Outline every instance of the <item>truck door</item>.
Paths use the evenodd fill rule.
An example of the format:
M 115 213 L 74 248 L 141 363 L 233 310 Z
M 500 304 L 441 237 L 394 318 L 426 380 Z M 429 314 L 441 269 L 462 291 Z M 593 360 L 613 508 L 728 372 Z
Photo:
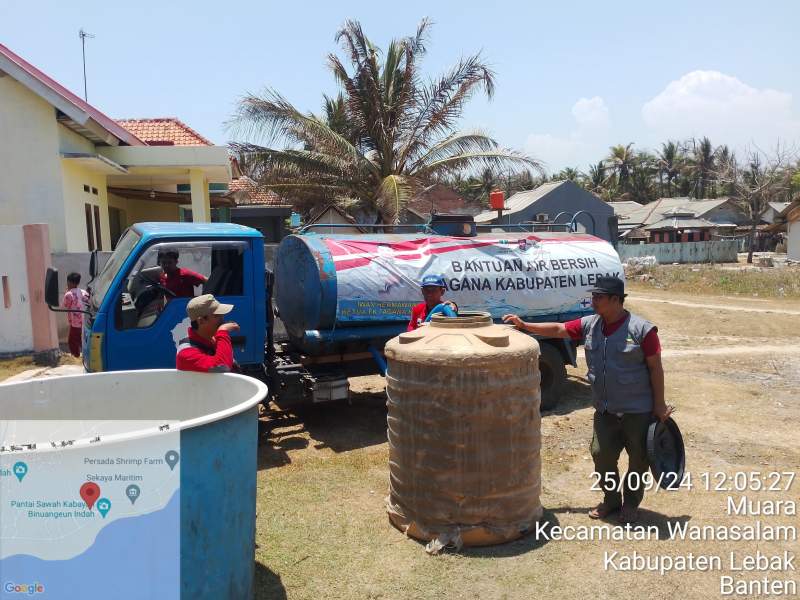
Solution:
M 126 370 L 160 368 L 174 368 L 177 345 L 187 336 L 190 323 L 186 313 L 186 305 L 192 297 L 206 293 L 214 294 L 221 302 L 234 305 L 234 310 L 225 318 L 240 324 L 242 330 L 232 337 L 235 358 L 242 365 L 261 361 L 262 348 L 257 348 L 259 336 L 247 334 L 253 330 L 253 280 L 245 274 L 252 271 L 252 257 L 246 241 L 205 241 L 155 243 L 147 247 L 128 273 L 115 301 L 113 316 L 109 315 L 106 343 L 107 370 Z

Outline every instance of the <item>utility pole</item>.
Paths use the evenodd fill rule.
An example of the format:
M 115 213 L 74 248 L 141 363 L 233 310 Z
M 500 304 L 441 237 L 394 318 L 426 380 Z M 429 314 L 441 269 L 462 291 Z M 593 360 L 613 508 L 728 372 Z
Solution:
M 79 36 L 81 40 L 82 46 L 83 67 L 84 89 L 84 100 L 88 102 L 87 87 L 86 71 L 85 48 L 85 38 L 94 38 L 95 36 L 85 31 L 81 28 L 79 31 Z

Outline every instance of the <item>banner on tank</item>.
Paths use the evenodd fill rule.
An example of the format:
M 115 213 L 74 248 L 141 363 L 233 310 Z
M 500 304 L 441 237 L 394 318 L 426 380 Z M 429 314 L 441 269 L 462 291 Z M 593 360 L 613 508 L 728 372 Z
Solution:
M 489 311 L 496 319 L 509 312 L 532 316 L 584 311 L 590 307 L 590 290 L 598 276 L 607 275 L 625 277 L 617 253 L 608 242 L 589 236 L 562 236 L 557 239 L 521 234 L 508 238 L 490 237 L 465 238 L 431 237 L 399 241 L 366 241 L 355 239 L 324 239 L 336 267 L 337 293 L 337 322 L 408 320 L 413 305 L 422 301 L 419 282 L 427 274 L 443 275 L 447 288 L 445 298 L 456 302 L 461 310 Z

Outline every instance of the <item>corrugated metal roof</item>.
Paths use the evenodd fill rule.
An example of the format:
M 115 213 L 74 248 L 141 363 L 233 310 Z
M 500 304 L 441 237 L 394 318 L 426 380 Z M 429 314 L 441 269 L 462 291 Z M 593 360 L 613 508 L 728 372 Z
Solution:
M 620 212 L 616 213 L 628 223 L 636 223 L 650 225 L 662 220 L 669 211 L 677 209 L 683 211 L 692 213 L 699 218 L 730 200 L 729 197 L 713 199 L 696 200 L 686 197 L 677 197 L 675 198 L 661 198 L 638 208 L 632 207 L 628 212 L 625 207 L 620 207 Z
M 525 210 L 532 204 L 559 187 L 567 183 L 566 179 L 565 181 L 561 181 L 545 183 L 535 189 L 516 193 L 511 196 L 506 202 L 506 207 L 503 213 L 503 217 L 508 217 Z M 484 212 L 475 216 L 475 223 L 481 223 L 490 222 L 497 217 L 497 210 Z
M 649 231 L 655 230 L 672 229 L 688 229 L 686 228 L 699 229 L 717 227 L 717 224 L 702 218 L 691 218 L 671 217 L 673 218 L 664 219 L 643 228 Z

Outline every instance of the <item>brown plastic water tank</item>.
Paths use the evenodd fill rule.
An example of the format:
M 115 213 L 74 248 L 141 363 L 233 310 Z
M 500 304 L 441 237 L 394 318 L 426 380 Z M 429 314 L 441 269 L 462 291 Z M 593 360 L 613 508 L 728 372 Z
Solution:
M 430 324 L 394 338 L 386 344 L 390 486 L 387 508 L 391 522 L 406 534 L 421 540 L 439 540 L 441 544 L 488 545 L 510 541 L 524 534 L 541 518 L 540 489 L 541 469 L 539 345 L 536 340 L 508 326 L 493 324 L 488 313 L 464 313 L 456 319 L 435 315 Z

